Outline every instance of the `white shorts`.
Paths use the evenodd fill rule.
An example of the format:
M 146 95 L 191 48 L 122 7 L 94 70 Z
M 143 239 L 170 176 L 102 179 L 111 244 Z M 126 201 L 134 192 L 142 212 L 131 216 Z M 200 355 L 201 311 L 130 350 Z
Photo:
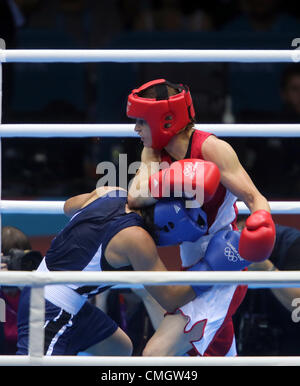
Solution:
M 184 332 L 188 333 L 196 325 L 202 321 L 203 327 L 202 336 L 196 341 L 190 342 L 196 351 L 193 355 L 210 356 L 214 355 L 219 356 L 233 356 L 237 355 L 236 351 L 232 317 L 244 297 L 247 290 L 247 286 L 227 285 L 215 285 L 200 295 L 192 301 L 177 310 L 189 319 L 185 327 Z

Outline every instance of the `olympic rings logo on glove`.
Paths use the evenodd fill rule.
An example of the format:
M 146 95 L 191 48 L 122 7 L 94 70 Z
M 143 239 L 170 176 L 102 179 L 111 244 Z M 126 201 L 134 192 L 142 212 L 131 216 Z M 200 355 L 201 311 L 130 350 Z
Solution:
M 234 263 L 238 261 L 238 260 L 242 261 L 243 260 L 237 251 L 232 244 L 228 243 L 226 243 L 230 246 L 225 247 L 224 252 L 225 257 L 229 258 L 228 259 L 228 261 L 230 261 Z
M 184 176 L 188 177 L 192 179 L 194 178 L 197 171 L 197 168 L 199 164 L 200 166 L 200 162 L 196 162 L 195 164 L 189 163 L 185 163 L 183 171 Z

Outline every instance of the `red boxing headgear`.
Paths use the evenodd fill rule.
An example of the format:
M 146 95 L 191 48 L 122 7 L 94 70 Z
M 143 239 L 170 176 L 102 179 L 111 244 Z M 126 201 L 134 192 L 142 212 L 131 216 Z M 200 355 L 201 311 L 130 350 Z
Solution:
M 134 89 L 128 97 L 127 110 L 127 116 L 131 118 L 141 119 L 145 120 L 151 129 L 152 139 L 152 148 L 157 149 L 161 149 L 167 145 L 171 138 L 186 126 L 195 117 L 195 113 L 191 96 L 187 86 L 180 84 L 174 84 L 170 83 L 164 79 L 158 79 L 147 83 L 143 85 L 138 89 Z M 138 94 L 153 86 L 156 88 L 156 99 L 150 98 L 143 98 Z M 167 84 L 180 92 L 172 96 L 168 96 Z

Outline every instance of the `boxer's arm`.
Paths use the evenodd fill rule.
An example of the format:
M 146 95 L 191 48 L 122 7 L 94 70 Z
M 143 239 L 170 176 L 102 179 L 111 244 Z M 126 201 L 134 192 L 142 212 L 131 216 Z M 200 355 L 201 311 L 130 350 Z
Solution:
M 98 198 L 106 194 L 110 191 L 115 190 L 123 190 L 125 189 L 119 187 L 103 186 L 104 187 L 100 187 L 89 193 L 79 194 L 81 195 L 74 196 L 65 201 L 63 209 L 65 214 L 66 215 L 70 217 L 73 216 L 76 211 L 84 207 Z
M 242 232 L 239 247 L 239 252 L 244 259 L 251 261 L 261 261 L 269 257 L 272 251 L 275 241 L 275 226 L 270 213 L 270 207 L 267 200 L 258 190 L 245 170 L 240 163 L 235 152 L 229 144 L 224 141 L 220 140 L 211 135 L 203 144 L 202 152 L 205 159 L 214 162 L 219 168 L 221 175 L 221 183 L 239 199 L 244 202 L 249 209 L 251 214 L 246 221 L 246 225 Z
M 295 310 L 295 308 L 298 304 L 295 305 L 293 302 L 294 299 L 300 299 L 300 288 L 291 288 L 287 287 L 285 288 L 270 288 L 271 291 L 278 300 L 287 310 L 291 312 Z M 251 264 L 248 268 L 249 271 L 279 271 L 271 261 L 268 259 L 259 263 L 255 263 Z
M 151 148 L 145 147 L 142 152 L 141 157 L 141 164 L 135 176 L 131 181 L 128 193 L 128 204 L 130 208 L 139 208 L 145 206 L 153 205 L 156 201 L 151 195 L 149 191 L 148 182 L 151 175 L 159 171 L 160 156 L 160 152 Z
M 125 255 L 128 261 L 136 271 L 159 271 L 166 272 L 167 268 L 166 267 L 160 258 L 153 240 L 145 230 L 139 227 L 130 227 L 123 234 L 122 240 L 119 239 L 120 254 Z M 195 298 L 195 293 L 190 286 L 184 285 L 174 285 L 158 286 L 144 286 L 147 290 L 166 311 L 172 312 L 177 308 L 187 303 Z M 120 231 L 119 238 L 121 235 Z
M 245 170 L 242 166 L 234 150 L 228 143 L 213 136 L 209 136 L 203 144 L 202 151 L 204 159 L 215 163 L 219 168 L 221 176 L 221 183 L 239 199 L 244 202 L 249 209 L 251 213 L 262 209 L 270 212 L 270 207 L 267 200 L 258 190 Z
M 63 209 L 65 214 L 66 215 L 70 217 L 79 209 L 89 200 L 94 196 L 96 191 L 92 191 L 92 192 L 82 194 L 75 196 L 72 197 L 65 201 Z

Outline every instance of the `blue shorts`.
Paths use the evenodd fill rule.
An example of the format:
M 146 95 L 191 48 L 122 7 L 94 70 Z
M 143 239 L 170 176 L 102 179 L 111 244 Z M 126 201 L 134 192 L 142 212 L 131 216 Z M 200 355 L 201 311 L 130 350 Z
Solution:
M 44 330 L 45 334 L 44 345 L 44 355 L 75 355 L 102 341 L 110 336 L 117 330 L 118 326 L 111 318 L 98 308 L 94 306 L 87 301 L 76 315 L 71 314 L 49 302 L 46 299 L 45 306 L 45 319 Z M 21 294 L 18 312 L 18 332 L 17 355 L 28 355 L 29 329 L 29 317 L 30 287 L 25 287 Z

